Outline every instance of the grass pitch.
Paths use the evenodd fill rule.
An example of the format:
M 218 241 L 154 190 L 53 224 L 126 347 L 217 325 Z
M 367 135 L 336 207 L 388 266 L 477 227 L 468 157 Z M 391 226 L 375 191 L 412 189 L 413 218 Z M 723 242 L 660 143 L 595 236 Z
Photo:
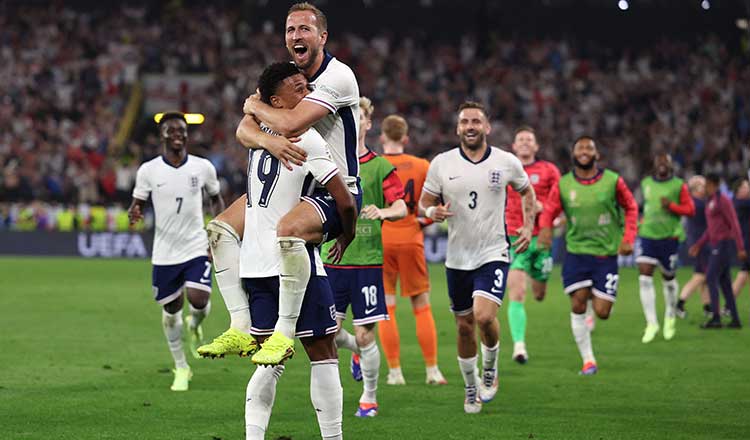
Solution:
M 688 319 L 679 321 L 676 339 L 667 343 L 660 336 L 648 346 L 640 343 L 644 323 L 639 301 L 637 274 L 633 269 L 621 270 L 619 298 L 609 322 L 599 322 L 592 338 L 601 373 L 593 377 L 579 377 L 580 359 L 570 331 L 568 299 L 562 294 L 559 269 L 553 274 L 547 299 L 541 303 L 527 300 L 529 365 L 521 366 L 509 360 L 512 347 L 505 310 L 501 308 L 500 392 L 478 415 L 463 414 L 463 386 L 456 360 L 454 323 L 448 307 L 443 267 L 431 266 L 433 310 L 438 328 L 440 366 L 450 385 L 432 388 L 424 384 L 424 370 L 408 299 L 399 299 L 398 317 L 402 338 L 402 365 L 408 385 L 400 387 L 385 386 L 386 364 L 383 358 L 379 391 L 380 415 L 364 421 L 353 416 L 362 387 L 348 373 L 349 352 L 340 352 L 344 402 L 344 434 L 349 439 L 743 439 L 750 437 L 750 329 L 707 331 L 697 329 L 702 318 L 698 298 L 691 299 Z M 254 368 L 248 359 L 189 360 L 195 374 L 189 393 L 170 392 L 172 362 L 160 327 L 161 311 L 151 298 L 149 262 L 145 261 L 109 260 L 2 258 L 3 285 L 0 297 L 0 439 L 244 439 L 244 389 Z M 278 387 L 277 399 L 267 438 L 286 436 L 295 440 L 320 438 L 309 397 L 309 365 L 298 342 L 298 355 L 290 361 Z M 212 313 L 203 325 L 207 337 L 214 337 L 228 326 L 228 317 L 220 296 L 215 290 Z M 748 293 L 739 300 L 743 322 L 748 325 Z M 690 271 L 681 270 L 678 277 L 685 282 Z M 661 294 L 657 294 L 660 313 L 663 309 Z

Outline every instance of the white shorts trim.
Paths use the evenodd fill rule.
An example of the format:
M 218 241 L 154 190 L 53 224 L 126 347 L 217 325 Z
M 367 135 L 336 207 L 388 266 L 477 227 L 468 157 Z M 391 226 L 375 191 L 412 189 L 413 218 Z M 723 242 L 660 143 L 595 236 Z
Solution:
M 473 307 L 470 308 L 465 310 L 459 311 L 454 311 L 452 308 L 451 311 L 455 316 L 467 316 L 473 313 Z
M 326 217 L 322 209 L 321 208 L 314 199 L 311 198 L 306 196 L 300 197 L 303 201 L 308 203 L 314 207 L 314 208 L 317 212 L 321 220 L 321 224 L 326 222 Z
M 184 287 L 189 288 L 193 288 L 199 290 L 205 291 L 211 293 L 212 289 L 212 288 L 203 284 L 194 282 L 192 281 L 186 281 Z
M 616 301 L 616 297 L 613 295 L 608 294 L 599 290 L 595 288 L 592 288 L 592 291 L 593 295 L 597 297 L 613 303 Z
M 164 298 L 157 300 L 158 305 L 165 305 L 171 302 L 181 295 L 186 286 L 185 284 L 179 288 L 173 293 Z
M 593 281 L 589 279 L 590 280 L 585 280 L 574 283 L 568 286 L 564 289 L 564 293 L 569 295 L 575 291 L 580 289 L 582 288 L 589 287 L 593 286 Z
M 274 329 L 259 329 L 255 327 L 251 326 L 250 331 L 251 335 L 270 336 L 274 331 Z
M 365 318 L 359 319 L 353 319 L 352 322 L 354 325 L 358 325 L 360 326 L 377 322 L 385 320 L 389 320 L 389 316 L 386 314 L 381 314 L 377 315 L 371 316 Z
M 342 321 L 345 321 L 346 319 L 347 314 L 344 312 L 338 312 L 337 310 L 336 314 L 336 318 L 338 319 L 342 319 Z
M 494 295 L 488 292 L 480 290 L 475 290 L 472 294 L 472 298 L 473 298 L 477 296 L 490 300 L 500 306 L 502 305 L 502 300 L 497 297 Z
M 641 263 L 654 265 L 659 267 L 663 275 L 669 276 L 673 276 L 676 274 L 676 270 L 670 270 L 664 267 L 658 259 L 649 256 L 641 255 L 636 258 L 636 263 Z

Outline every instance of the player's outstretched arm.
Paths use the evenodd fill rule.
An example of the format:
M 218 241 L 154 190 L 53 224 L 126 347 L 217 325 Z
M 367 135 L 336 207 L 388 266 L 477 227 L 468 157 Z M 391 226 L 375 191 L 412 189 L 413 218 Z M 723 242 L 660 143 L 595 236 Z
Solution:
M 328 256 L 334 264 L 338 263 L 343 256 L 346 249 L 355 238 L 356 230 L 357 209 L 355 200 L 345 183 L 340 172 L 326 183 L 325 187 L 336 202 L 337 210 L 342 222 L 342 234 L 336 238 L 336 242 L 330 249 Z
M 366 206 L 362 209 L 361 216 L 366 219 L 376 220 L 395 221 L 402 219 L 408 214 L 408 207 L 403 199 L 395 200 L 390 206 L 383 208 L 378 208 L 374 205 L 370 205 Z
M 128 210 L 129 224 L 132 226 L 143 218 L 143 212 L 145 208 L 146 201 L 134 197 Z
M 291 140 L 281 136 L 275 136 L 262 130 L 253 116 L 249 115 L 245 115 L 239 124 L 235 133 L 237 139 L 244 147 L 254 149 L 264 148 L 281 162 L 287 169 L 292 170 L 291 163 L 300 167 L 306 159 L 307 154 L 305 150 L 294 144 Z
M 261 101 L 258 95 L 254 94 L 247 98 L 243 107 L 243 110 L 246 115 L 253 115 L 274 131 L 286 137 L 300 136 L 315 123 L 332 112 L 329 109 L 321 105 L 308 101 L 304 100 L 300 102 L 292 109 L 275 108 Z
M 518 238 L 515 243 L 515 250 L 517 253 L 521 253 L 528 249 L 531 242 L 535 219 L 536 219 L 537 203 L 535 192 L 532 185 L 529 185 L 520 192 L 522 199 L 522 208 L 524 219 L 524 225 L 516 231 L 518 234 Z

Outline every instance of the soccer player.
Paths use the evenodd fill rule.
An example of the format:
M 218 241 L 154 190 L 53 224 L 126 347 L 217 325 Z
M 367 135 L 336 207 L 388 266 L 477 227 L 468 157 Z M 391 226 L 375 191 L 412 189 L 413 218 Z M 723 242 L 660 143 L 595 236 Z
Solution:
M 363 390 L 355 416 L 370 417 L 377 415 L 378 407 L 376 394 L 380 362 L 380 354 L 375 337 L 375 323 L 388 319 L 383 288 L 383 248 L 381 236 L 381 225 L 383 221 L 392 221 L 404 218 L 407 213 L 403 187 L 393 167 L 388 161 L 372 152 L 365 144 L 366 131 L 371 127 L 371 119 L 374 108 L 368 98 L 362 97 L 360 101 L 360 133 L 358 142 L 359 148 L 360 175 L 362 182 L 364 207 L 357 222 L 357 234 L 341 261 L 335 262 L 325 257 L 326 269 L 335 297 L 338 326 L 336 341 L 339 348 L 346 348 L 352 351 L 352 372 L 356 379 L 363 380 Z M 341 327 L 351 303 L 355 337 Z M 323 246 L 324 255 L 332 247 L 330 242 Z
M 243 109 L 246 114 L 238 126 L 237 139 L 247 148 L 264 148 L 290 170 L 292 164 L 301 165 L 306 153 L 284 137 L 294 137 L 314 126 L 327 142 L 334 161 L 342 172 L 345 182 L 356 199 L 358 210 L 361 205 L 361 193 L 358 182 L 357 139 L 359 119 L 359 86 L 351 69 L 324 50 L 328 35 L 326 17 L 318 8 L 306 2 L 294 4 L 289 10 L 286 21 L 285 34 L 286 47 L 294 63 L 309 80 L 309 84 L 314 90 L 293 108 L 277 108 L 264 103 L 257 94 L 247 99 Z M 277 230 L 279 245 L 290 249 L 282 255 L 284 278 L 281 288 L 280 303 L 290 305 L 289 310 L 299 310 L 309 275 L 306 270 L 309 263 L 304 243 L 318 243 L 335 239 L 336 252 L 341 255 L 353 238 L 355 231 L 344 231 L 341 225 L 349 223 L 342 210 L 323 188 L 318 187 L 280 220 Z M 219 220 L 206 228 L 217 238 L 211 241 L 222 249 L 212 249 L 222 263 L 216 262 L 218 283 L 226 303 L 231 305 L 232 327 L 204 350 L 206 356 L 221 356 L 226 353 L 253 353 L 257 348 L 256 342 L 246 335 L 246 329 L 252 324 L 246 319 L 247 300 L 239 286 L 236 258 L 243 234 L 238 233 L 244 213 L 244 201 L 235 201 Z M 287 316 L 280 316 L 274 333 L 252 357 L 253 362 L 268 365 L 280 363 L 294 352 L 293 338 L 297 315 L 293 313 Z M 282 136 L 274 136 L 261 130 L 258 121 L 262 121 L 268 127 Z
M 506 189 L 508 185 L 522 194 L 524 224 L 515 246 L 518 253 L 527 249 L 532 237 L 536 200 L 533 189 L 520 161 L 514 155 L 488 145 L 486 138 L 491 129 L 484 107 L 479 103 L 465 102 L 458 108 L 457 133 L 460 139 L 460 146 L 440 154 L 431 162 L 420 200 L 420 207 L 428 218 L 438 222 L 448 220 L 448 245 L 445 265 L 449 295 L 458 330 L 458 361 L 465 384 L 464 410 L 468 413 L 479 413 L 483 404 L 493 399 L 498 390 L 497 359 L 499 349 L 499 325 L 497 313 L 504 296 L 510 260 L 505 218 Z M 477 350 L 475 326 L 480 328 L 483 374 L 480 383 L 477 371 Z
M 512 359 L 521 364 L 527 363 L 528 357 L 525 342 L 525 337 L 527 318 L 524 306 L 528 279 L 530 279 L 532 290 L 536 300 L 541 301 L 545 298 L 547 282 L 554 263 L 549 249 L 542 250 L 537 247 L 538 218 L 534 225 L 533 237 L 528 250 L 518 255 L 511 247 L 511 265 L 508 280 L 508 293 L 510 301 L 508 308 L 508 321 L 514 343 Z M 535 158 L 539 148 L 533 128 L 526 126 L 516 129 L 512 150 L 522 163 L 537 196 L 537 211 L 541 211 L 552 187 L 557 185 L 561 173 L 553 163 Z M 518 239 L 518 232 L 523 226 L 523 215 L 520 196 L 514 191 L 508 191 L 507 220 L 511 245 Z
M 426 384 L 447 384 L 438 367 L 437 360 L 437 337 L 435 323 L 431 309 L 429 295 L 430 286 L 424 250 L 423 223 L 428 223 L 424 217 L 419 217 L 418 203 L 429 166 L 429 161 L 404 153 L 405 146 L 408 142 L 408 125 L 405 119 L 396 115 L 389 115 L 381 123 L 381 138 L 385 158 L 396 168 L 397 174 L 404 187 L 406 204 L 409 214 L 403 219 L 383 224 L 383 273 L 386 303 L 388 310 L 389 320 L 381 322 L 378 328 L 380 340 L 389 368 L 386 384 L 395 385 L 404 385 L 405 381 L 400 365 L 400 339 L 396 316 L 396 282 L 400 283 L 401 295 L 409 297 L 416 323 L 416 333 L 426 367 Z
M 663 291 L 665 302 L 665 310 L 663 335 L 665 340 L 672 340 L 676 331 L 676 307 L 678 288 L 676 276 L 679 242 L 685 240 L 685 233 L 681 221 L 682 216 L 692 217 L 696 212 L 688 189 L 683 180 L 674 176 L 671 155 L 664 153 L 655 155 L 653 166 L 653 175 L 641 180 L 641 188 L 644 199 L 644 208 L 639 230 L 641 248 L 636 260 L 639 269 L 640 297 L 647 324 L 641 343 L 651 343 L 658 332 L 659 326 L 656 310 L 653 274 L 656 266 L 660 267 L 663 279 Z
M 183 322 L 182 311 L 185 294 L 190 306 L 188 321 L 193 351 L 202 338 L 201 323 L 210 311 L 211 264 L 208 260 L 208 241 L 203 225 L 203 190 L 208 194 L 214 213 L 224 209 L 224 202 L 220 194 L 220 187 L 215 168 L 208 160 L 187 153 L 188 127 L 184 114 L 179 112 L 166 112 L 159 122 L 159 135 L 162 146 L 162 155 L 142 164 L 137 172 L 132 202 L 128 211 L 131 226 L 142 218 L 146 202 L 151 197 L 155 215 L 155 235 L 152 254 L 152 282 L 155 299 L 163 308 L 162 317 L 163 330 L 175 364 L 174 379 L 171 387 L 172 391 L 187 391 L 192 374 L 182 347 Z
M 250 299 L 251 331 L 261 342 L 273 332 L 278 317 L 299 313 L 295 333 L 300 338 L 311 362 L 310 393 L 323 439 L 342 439 L 342 420 L 343 392 L 340 381 L 335 343 L 336 322 L 334 298 L 317 249 L 314 245 L 305 245 L 309 278 L 299 311 L 283 309 L 290 306 L 279 301 L 280 288 L 285 282 L 283 254 L 293 251 L 290 246 L 279 246 L 276 239 L 276 230 L 281 219 L 298 204 L 300 194 L 305 194 L 312 184 L 309 175 L 326 188 L 339 206 L 352 213 L 356 210 L 355 202 L 337 166 L 332 160 L 325 141 L 316 130 L 311 129 L 301 134 L 298 145 L 307 153 L 307 161 L 301 166 L 295 166 L 290 170 L 283 166 L 278 159 L 263 149 L 250 149 L 244 237 L 241 248 L 240 275 Z M 246 395 L 246 439 L 263 439 L 268 423 L 275 395 L 276 384 L 283 371 L 283 365 L 276 365 L 270 368 L 257 368 L 248 384 Z M 281 62 L 270 65 L 261 75 L 258 88 L 264 102 L 277 108 L 293 108 L 308 92 L 306 79 L 293 64 Z M 344 227 L 353 227 L 354 216 L 346 216 L 353 223 Z
M 607 319 L 616 298 L 618 281 L 618 268 L 617 255 L 632 255 L 637 228 L 638 207 L 623 178 L 611 170 L 598 168 L 599 153 L 593 137 L 583 136 L 575 140 L 572 152 L 574 167 L 572 171 L 565 174 L 552 190 L 539 220 L 540 230 L 538 244 L 542 249 L 551 247 L 553 220 L 563 211 L 567 220 L 566 243 L 567 252 L 563 265 L 562 275 L 565 293 L 571 298 L 571 324 L 573 335 L 583 361 L 582 375 L 593 375 L 599 370 L 593 352 L 590 329 L 585 322 L 585 314 L 588 300 L 592 299 L 594 312 L 601 319 Z
M 694 291 L 699 289 L 705 317 L 707 318 L 711 316 L 711 312 L 709 295 L 707 287 L 705 283 L 705 272 L 708 260 L 709 251 L 708 247 L 703 247 L 695 259 L 693 273 L 690 279 L 682 288 L 676 308 L 676 312 L 677 316 L 683 319 L 687 316 L 685 308 L 685 302 L 692 295 Z M 695 209 L 695 215 L 687 218 L 687 245 L 691 246 L 698 241 L 706 229 L 705 204 L 705 178 L 699 175 L 695 175 L 688 179 L 688 186 Z
M 750 181 L 743 179 L 737 186 L 734 196 L 734 204 L 740 226 L 742 231 L 746 250 L 750 244 Z M 741 269 L 737 274 L 733 284 L 733 292 L 736 299 L 741 293 L 743 288 L 748 282 L 748 277 L 750 273 L 750 262 L 747 258 L 743 263 Z
M 720 287 L 724 297 L 726 306 L 730 312 L 732 319 L 728 327 L 733 328 L 741 328 L 731 284 L 731 264 L 732 254 L 735 250 L 739 260 L 745 260 L 747 256 L 745 250 L 741 231 L 734 208 L 730 200 L 719 191 L 721 180 L 720 176 L 716 174 L 711 174 L 706 177 L 706 186 L 707 202 L 705 210 L 707 223 L 707 229 L 701 237 L 689 250 L 689 254 L 695 258 L 706 244 L 710 245 L 711 252 L 709 256 L 706 272 L 706 281 L 710 294 L 712 317 L 700 327 L 706 329 L 719 328 L 723 326 L 720 318 L 719 301 L 719 291 Z

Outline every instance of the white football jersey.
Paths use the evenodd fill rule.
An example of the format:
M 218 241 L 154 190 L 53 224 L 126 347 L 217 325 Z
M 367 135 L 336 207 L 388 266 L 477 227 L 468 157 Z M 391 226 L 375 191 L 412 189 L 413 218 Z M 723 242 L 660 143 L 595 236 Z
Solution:
M 446 267 L 461 270 L 473 270 L 491 261 L 510 262 L 509 247 L 505 220 L 506 188 L 509 184 L 516 191 L 523 191 L 530 183 L 519 159 L 512 154 L 494 147 L 489 147 L 484 157 L 474 164 L 458 146 L 435 157 L 430 165 L 423 190 L 435 196 L 442 198 L 445 204 L 450 203 L 449 209 L 454 215 L 448 219 L 448 241 Z
M 249 153 L 247 193 L 249 201 L 246 208 L 244 233 L 240 256 L 240 277 L 245 278 L 265 278 L 279 275 L 280 253 L 277 242 L 277 224 L 281 218 L 299 204 L 301 195 L 306 194 L 315 181 L 325 186 L 340 170 L 331 157 L 327 143 L 315 129 L 310 129 L 302 135 L 297 145 L 307 152 L 307 159 L 301 167 L 295 165 L 291 172 L 266 150 L 252 149 Z M 317 275 L 326 276 L 317 247 L 314 254 Z
M 313 125 L 328 144 L 334 161 L 341 171 L 345 181 L 352 192 L 357 194 L 356 182 L 359 175 L 358 147 L 357 142 L 359 130 L 359 87 L 354 73 L 348 66 L 326 52 L 321 68 L 308 80 L 313 91 L 303 99 L 315 103 L 324 107 L 332 113 Z
M 203 188 L 211 196 L 217 195 L 221 189 L 214 166 L 206 159 L 189 154 L 183 163 L 178 167 L 174 167 L 160 156 L 142 164 L 137 171 L 135 187 L 133 191 L 133 197 L 142 200 L 147 200 L 151 196 L 155 217 L 155 234 L 151 262 L 155 265 L 169 265 L 180 264 L 200 256 L 206 256 L 208 247 L 207 235 L 204 229 L 203 208 Z

